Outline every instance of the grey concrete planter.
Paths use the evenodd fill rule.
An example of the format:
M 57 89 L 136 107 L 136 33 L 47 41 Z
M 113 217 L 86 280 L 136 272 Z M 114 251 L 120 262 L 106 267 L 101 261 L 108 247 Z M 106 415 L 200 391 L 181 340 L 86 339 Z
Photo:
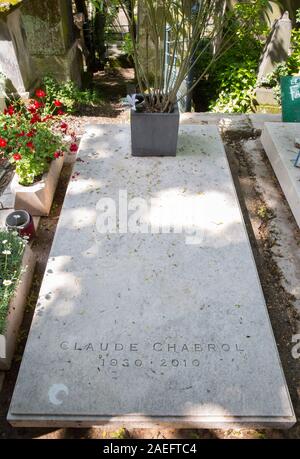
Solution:
M 177 105 L 172 113 L 153 113 L 137 112 L 131 109 L 131 131 L 132 155 L 141 157 L 150 156 L 176 156 L 179 124 L 179 111 Z
M 20 280 L 13 296 L 10 301 L 6 322 L 6 329 L 3 335 L 0 334 L 0 370 L 9 370 L 16 346 L 19 329 L 23 319 L 24 311 L 26 304 L 26 300 L 29 293 L 32 281 L 36 259 L 30 247 L 26 246 L 22 262 L 22 268 L 24 271 L 21 275 Z

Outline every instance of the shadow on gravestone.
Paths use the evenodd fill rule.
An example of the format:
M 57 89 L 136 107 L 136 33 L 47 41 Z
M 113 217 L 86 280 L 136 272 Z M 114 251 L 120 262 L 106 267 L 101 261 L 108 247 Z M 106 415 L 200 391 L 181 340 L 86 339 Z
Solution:
M 289 13 L 286 11 L 281 18 L 275 21 L 271 32 L 267 41 L 260 60 L 258 75 L 258 81 L 262 80 L 265 77 L 272 72 L 278 63 L 286 61 L 289 53 L 291 42 L 291 37 L 292 25 L 291 21 L 289 17 Z

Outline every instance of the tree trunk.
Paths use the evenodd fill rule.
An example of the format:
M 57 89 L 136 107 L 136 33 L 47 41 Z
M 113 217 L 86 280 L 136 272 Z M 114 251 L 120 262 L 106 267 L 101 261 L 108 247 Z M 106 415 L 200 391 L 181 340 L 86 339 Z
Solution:
M 85 20 L 89 19 L 88 18 L 88 13 L 87 9 L 86 2 L 85 0 L 75 0 L 76 9 L 78 13 L 83 13 L 85 17 Z

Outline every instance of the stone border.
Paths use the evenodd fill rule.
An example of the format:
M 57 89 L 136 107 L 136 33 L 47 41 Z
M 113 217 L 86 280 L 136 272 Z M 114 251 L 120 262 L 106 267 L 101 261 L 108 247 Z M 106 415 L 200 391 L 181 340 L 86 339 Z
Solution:
M 296 158 L 298 150 L 294 145 L 294 139 L 298 133 L 300 133 L 300 123 L 265 123 L 265 127 L 261 137 L 261 141 L 275 173 L 285 196 L 288 202 L 297 223 L 300 229 L 300 169 L 295 168 L 292 160 Z M 279 137 L 282 133 L 284 129 L 288 137 Z M 286 141 L 286 146 L 281 143 Z M 289 143 L 289 137 L 291 137 L 291 141 Z
M 17 174 L 15 174 L 10 186 L 12 192 L 15 196 L 14 207 L 17 211 L 23 209 L 28 211 L 31 215 L 38 216 L 47 216 L 49 215 L 59 178 L 65 158 L 61 157 L 52 161 L 49 171 L 43 175 L 42 180 L 31 186 L 25 187 L 19 184 Z
M 35 256 L 29 246 L 26 246 L 22 261 L 22 268 L 26 267 L 26 271 L 21 276 L 15 292 L 12 298 L 11 298 L 7 316 L 7 325 L 4 335 L 0 335 L 1 341 L 5 341 L 5 347 L 6 345 L 5 353 L 6 357 L 0 357 L 0 370 L 9 370 L 16 346 L 18 332 L 23 319 L 24 310 L 26 305 L 26 300 L 30 290 L 35 266 L 36 260 Z

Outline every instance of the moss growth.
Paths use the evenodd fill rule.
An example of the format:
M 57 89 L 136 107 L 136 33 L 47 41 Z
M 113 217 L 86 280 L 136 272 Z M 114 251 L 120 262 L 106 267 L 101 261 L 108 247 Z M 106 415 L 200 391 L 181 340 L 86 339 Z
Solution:
M 256 112 L 259 113 L 263 113 L 263 114 L 267 113 L 276 114 L 280 114 L 281 112 L 281 108 L 280 106 L 266 105 L 257 105 L 255 109 Z
M 0 0 L 0 13 L 9 11 L 11 7 L 15 6 L 23 1 L 21 0 Z
M 111 435 L 111 439 L 124 439 L 128 438 L 128 434 L 125 428 L 121 428 L 115 432 L 114 431 Z

